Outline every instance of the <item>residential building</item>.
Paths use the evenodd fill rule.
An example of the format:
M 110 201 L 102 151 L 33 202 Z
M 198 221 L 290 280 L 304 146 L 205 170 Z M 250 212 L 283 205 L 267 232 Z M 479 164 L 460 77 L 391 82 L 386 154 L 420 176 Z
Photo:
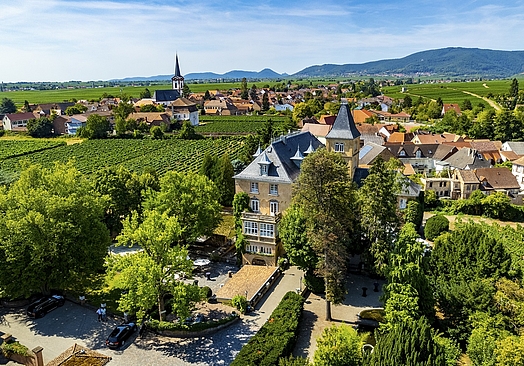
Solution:
M 195 103 L 183 97 L 181 97 L 170 104 L 173 118 L 178 121 L 182 121 L 189 120 L 192 126 L 198 126 L 199 122 L 199 113 Z
M 454 199 L 458 198 L 458 183 L 455 179 L 451 178 L 441 177 L 436 177 L 434 178 L 421 178 L 422 186 L 424 191 L 435 191 L 437 198 L 447 198 Z
M 27 123 L 30 119 L 34 119 L 36 118 L 34 114 L 30 112 L 23 113 L 9 113 L 4 115 L 3 122 L 3 126 L 4 130 L 17 131 L 27 131 Z
M 459 142 L 464 141 L 462 137 L 458 135 L 448 133 L 438 134 L 430 134 L 420 133 L 415 135 L 411 141 L 416 144 L 440 144 L 448 142 Z
M 461 110 L 459 105 L 457 104 L 443 104 L 443 109 L 442 107 L 441 115 L 444 116 L 446 112 L 453 110 L 459 117 L 461 114 Z
M 359 165 L 360 167 L 372 165 L 379 156 L 385 161 L 387 161 L 394 157 L 390 150 L 385 147 L 371 142 L 367 142 L 359 151 Z
M 470 170 L 463 170 L 457 169 L 453 171 L 453 177 L 455 181 L 458 186 L 459 194 L 458 198 L 463 199 L 468 199 L 472 192 L 480 188 L 480 183 L 478 178 L 474 171 Z
M 439 145 L 437 144 L 420 144 L 416 145 L 411 142 L 405 143 L 390 143 L 388 142 L 383 145 L 388 148 L 392 154 L 402 162 L 411 164 L 416 173 L 432 174 L 435 170 L 435 161 L 433 156 Z
M 488 168 L 492 166 L 490 162 L 485 160 L 484 157 L 475 150 L 470 148 L 463 148 L 444 160 L 444 162 L 448 163 L 451 169 L 473 170 L 479 168 Z
M 70 120 L 65 123 L 65 128 L 66 132 L 65 133 L 69 135 L 76 135 L 77 132 L 79 128 L 84 127 L 86 126 L 87 120 L 87 116 L 83 114 L 79 114 L 81 115 L 75 115 L 71 116 Z
M 515 153 L 516 155 L 520 156 L 524 156 L 524 142 L 519 142 L 507 141 L 509 142 L 504 142 L 501 147 L 500 151 L 511 151 Z
M 512 173 L 515 177 L 517 181 L 520 186 L 520 190 L 524 192 L 524 156 L 512 162 Z
M 332 126 L 330 125 L 325 124 L 305 123 L 302 128 L 301 131 L 306 132 L 304 131 L 308 131 L 316 137 L 321 142 L 325 145 L 326 143 L 326 136 L 329 132 L 330 131 Z
M 239 114 L 238 109 L 228 98 L 218 98 L 220 99 L 205 101 L 204 106 L 205 114 L 214 115 L 222 115 L 226 116 L 231 115 L 235 115 Z
M 500 168 L 485 168 L 477 169 L 475 173 L 480 182 L 480 188 L 484 193 L 489 195 L 494 192 L 502 192 L 509 196 L 512 199 L 513 203 L 520 204 L 523 202 L 517 202 L 517 196 L 520 190 L 520 186 L 516 178 L 509 169 L 502 167 Z

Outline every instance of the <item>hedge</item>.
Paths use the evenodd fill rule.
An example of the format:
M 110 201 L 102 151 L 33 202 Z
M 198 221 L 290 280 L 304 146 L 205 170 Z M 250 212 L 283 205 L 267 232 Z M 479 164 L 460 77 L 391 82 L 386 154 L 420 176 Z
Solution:
M 429 218 L 426 223 L 424 230 L 424 234 L 426 239 L 432 241 L 441 234 L 449 230 L 449 220 L 445 216 L 441 215 L 436 215 Z
M 268 320 L 251 340 L 244 346 L 230 366 L 278 366 L 279 359 L 290 355 L 294 347 L 296 340 L 296 335 L 303 308 L 304 300 L 302 297 L 294 292 L 288 292 L 275 309 Z
M 191 324 L 187 324 L 176 322 L 159 321 L 154 319 L 149 321 L 147 325 L 150 330 L 157 331 L 192 331 L 196 332 L 216 327 L 220 325 L 225 324 L 234 319 L 238 318 L 240 316 L 234 313 L 233 314 L 221 319 L 217 320 L 211 320 L 204 322 Z

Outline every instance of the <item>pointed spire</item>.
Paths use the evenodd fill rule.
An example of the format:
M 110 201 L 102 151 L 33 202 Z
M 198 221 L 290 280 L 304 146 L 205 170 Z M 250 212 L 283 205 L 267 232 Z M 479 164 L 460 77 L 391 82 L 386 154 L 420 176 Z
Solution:
M 175 68 L 175 75 L 173 76 L 177 77 L 181 77 L 182 76 L 180 70 L 178 58 L 178 56 L 176 53 Z
M 259 144 L 258 148 L 254 154 L 252 156 L 256 158 L 257 157 L 261 154 L 262 154 L 262 150 L 260 144 Z
M 299 145 L 297 146 L 297 150 L 295 154 L 291 159 L 294 163 L 299 169 L 304 158 L 304 155 L 301 153 Z
M 310 140 L 310 143 L 308 149 L 303 153 L 307 155 L 315 151 L 315 150 L 312 144 L 312 140 Z

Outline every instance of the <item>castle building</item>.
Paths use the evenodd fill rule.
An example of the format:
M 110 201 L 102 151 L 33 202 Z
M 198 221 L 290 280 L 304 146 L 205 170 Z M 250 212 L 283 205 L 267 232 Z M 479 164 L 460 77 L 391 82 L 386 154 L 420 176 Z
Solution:
M 352 179 L 358 165 L 360 141 L 360 136 L 347 104 L 342 104 L 332 129 L 326 137 L 326 146 L 308 131 L 297 132 L 282 136 L 270 144 L 264 151 L 258 150 L 254 155 L 255 159 L 240 173 L 234 176 L 236 193 L 245 192 L 250 196 L 250 211 L 242 213 L 242 229 L 247 242 L 242 260 L 243 264 L 252 264 L 276 266 L 279 257 L 285 253 L 278 235 L 278 224 L 281 217 L 281 213 L 287 209 L 291 203 L 292 195 L 292 185 L 298 177 L 303 159 L 309 154 L 320 148 L 326 147 L 329 151 L 340 153 L 346 162 Z

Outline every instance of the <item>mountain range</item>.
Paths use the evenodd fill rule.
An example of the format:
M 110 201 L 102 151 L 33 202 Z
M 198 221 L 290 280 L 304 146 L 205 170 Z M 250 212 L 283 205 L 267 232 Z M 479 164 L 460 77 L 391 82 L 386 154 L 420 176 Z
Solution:
M 507 51 L 473 48 L 449 47 L 445 48 L 418 52 L 402 58 L 381 60 L 357 64 L 328 64 L 311 66 L 291 75 L 277 73 L 267 68 L 259 72 L 235 70 L 222 74 L 217 74 L 212 72 L 192 73 L 184 75 L 186 80 L 194 80 L 239 79 L 243 78 L 252 79 L 273 79 L 289 77 L 296 78 L 370 76 L 415 76 L 428 75 L 450 77 L 474 77 L 505 78 L 524 73 L 524 51 Z M 172 75 L 158 75 L 147 77 L 136 77 L 121 79 L 117 81 L 147 81 L 170 80 Z

